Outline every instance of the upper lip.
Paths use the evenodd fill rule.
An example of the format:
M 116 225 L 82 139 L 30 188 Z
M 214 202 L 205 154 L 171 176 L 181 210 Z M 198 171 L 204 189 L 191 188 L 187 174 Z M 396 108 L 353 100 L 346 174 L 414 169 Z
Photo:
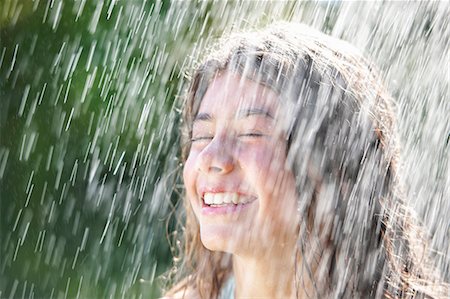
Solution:
M 201 187 L 203 188 L 199 188 L 198 193 L 200 195 L 203 200 L 205 193 L 237 193 L 240 195 L 253 196 L 250 194 L 247 193 L 249 192 L 245 192 L 238 188 L 233 188 L 215 187 Z

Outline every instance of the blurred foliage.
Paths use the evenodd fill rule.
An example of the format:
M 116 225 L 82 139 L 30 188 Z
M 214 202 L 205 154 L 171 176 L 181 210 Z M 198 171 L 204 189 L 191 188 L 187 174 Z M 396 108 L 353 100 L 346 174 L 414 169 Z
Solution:
M 169 182 L 173 185 L 178 178 L 174 175 L 162 183 L 161 174 L 177 168 L 178 121 L 173 106 L 180 79 L 177 51 L 173 51 L 174 38 L 167 23 L 168 5 L 161 2 L 43 1 L 7 1 L 2 4 L 0 61 L 0 152 L 1 224 L 0 297 L 16 297 L 22 294 L 38 297 L 93 297 L 158 295 L 153 283 L 154 276 L 166 269 L 170 259 L 165 234 L 167 209 L 177 194 L 155 192 Z

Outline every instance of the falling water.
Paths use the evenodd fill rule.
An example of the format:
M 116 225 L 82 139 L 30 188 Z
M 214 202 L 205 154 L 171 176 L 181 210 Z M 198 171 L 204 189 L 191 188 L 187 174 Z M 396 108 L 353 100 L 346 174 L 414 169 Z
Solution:
M 302 22 L 354 44 L 379 66 L 385 82 L 396 99 L 407 197 L 429 232 L 434 249 L 442 253 L 437 265 L 449 278 L 450 188 L 449 162 L 450 136 L 449 66 L 450 6 L 447 2 L 416 3 L 341 2 L 227 1 L 186 2 L 178 1 L 122 1 L 4 0 L 0 5 L 0 298 L 51 298 L 158 297 L 157 277 L 171 265 L 170 249 L 166 237 L 174 224 L 169 215 L 180 198 L 179 121 L 180 99 L 191 67 L 212 41 L 224 33 L 247 28 L 258 28 L 272 21 L 285 20 Z

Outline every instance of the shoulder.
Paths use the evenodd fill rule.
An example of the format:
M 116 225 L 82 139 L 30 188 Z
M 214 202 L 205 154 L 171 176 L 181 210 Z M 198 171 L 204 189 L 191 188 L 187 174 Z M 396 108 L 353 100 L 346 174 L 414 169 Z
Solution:
M 181 290 L 174 292 L 169 292 L 162 297 L 161 299 L 200 299 L 200 297 L 199 293 L 195 290 L 191 288 L 187 287 L 189 288 L 184 288 Z
M 199 293 L 197 289 L 196 289 L 191 285 L 189 285 L 185 279 L 170 289 L 167 293 L 165 293 L 161 299 L 199 299 L 201 298 Z

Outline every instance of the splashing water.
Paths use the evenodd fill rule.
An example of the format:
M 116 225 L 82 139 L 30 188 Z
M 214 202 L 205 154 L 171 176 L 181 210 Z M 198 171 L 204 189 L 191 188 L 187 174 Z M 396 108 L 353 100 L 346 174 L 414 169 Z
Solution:
M 436 264 L 448 279 L 450 275 L 449 265 L 450 201 L 449 149 L 450 145 L 449 54 L 450 27 L 449 22 L 450 5 L 446 2 L 414 3 L 341 2 L 337 1 L 312 3 L 256 1 L 231 2 L 221 1 L 190 2 L 174 1 L 29 1 L 7 0 L 0 4 L 0 298 L 111 297 L 155 297 L 160 294 L 154 279 L 171 265 L 171 256 L 165 232 L 172 230 L 173 221 L 168 221 L 168 215 L 180 198 L 179 111 L 187 73 L 209 44 L 223 33 L 245 28 L 257 28 L 276 20 L 299 21 L 350 42 L 358 47 L 378 65 L 388 88 L 397 100 L 398 125 L 402 143 L 402 161 L 407 197 L 430 233 L 433 248 L 443 254 Z

